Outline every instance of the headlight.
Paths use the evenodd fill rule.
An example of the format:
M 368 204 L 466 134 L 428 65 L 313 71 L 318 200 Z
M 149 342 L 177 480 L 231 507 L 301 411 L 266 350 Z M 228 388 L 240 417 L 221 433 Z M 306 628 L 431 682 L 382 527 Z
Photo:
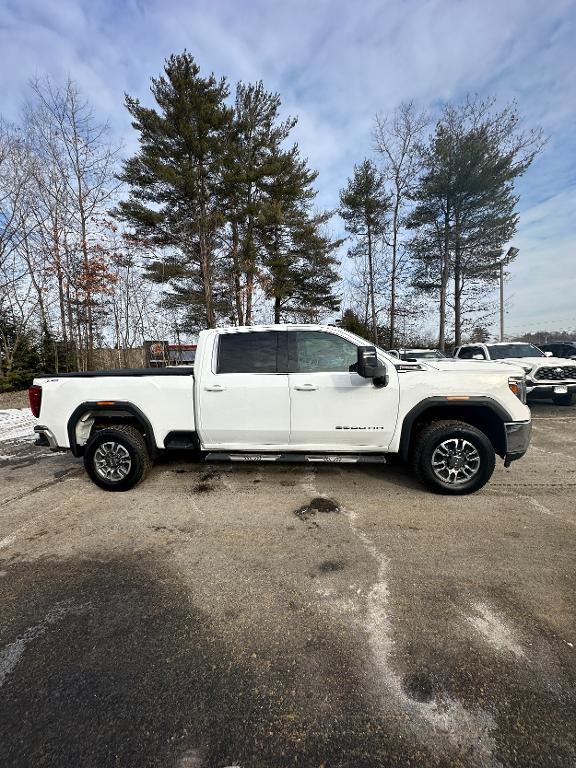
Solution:
M 509 388 L 521 401 L 521 402 L 526 403 L 526 386 L 525 377 L 521 376 L 510 376 L 508 380 L 508 384 Z

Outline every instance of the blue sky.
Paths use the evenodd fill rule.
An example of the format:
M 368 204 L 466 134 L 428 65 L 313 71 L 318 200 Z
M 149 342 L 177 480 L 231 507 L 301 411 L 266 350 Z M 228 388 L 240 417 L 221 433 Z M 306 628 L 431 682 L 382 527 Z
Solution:
M 572 0 L 312 0 L 188 0 L 0 0 L 0 113 L 15 121 L 26 94 L 28 78 L 46 73 L 59 82 L 71 75 L 129 152 L 136 144 L 123 103 L 124 91 L 148 101 L 150 77 L 159 73 L 166 55 L 188 49 L 203 69 L 235 80 L 263 80 L 268 89 L 280 91 L 286 112 L 300 117 L 295 136 L 313 168 L 319 169 L 319 205 L 332 208 L 353 166 L 371 152 L 374 113 L 392 110 L 403 98 L 433 112 L 445 100 L 459 100 L 469 93 L 496 96 L 501 104 L 515 97 L 528 126 L 541 125 L 551 140 L 519 185 L 521 219 L 514 245 L 520 248 L 519 260 L 512 266 L 507 292 L 511 297 L 506 330 L 513 332 L 549 327 L 576 327 L 576 41 L 576 2 Z

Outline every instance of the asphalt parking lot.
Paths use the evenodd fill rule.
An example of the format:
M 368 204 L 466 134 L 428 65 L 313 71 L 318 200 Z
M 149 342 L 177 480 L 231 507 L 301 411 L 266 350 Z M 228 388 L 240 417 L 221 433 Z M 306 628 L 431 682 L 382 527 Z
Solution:
M 108 494 L 90 483 L 76 458 L 33 447 L 28 437 L 0 442 L 0 764 L 4 766 L 225 768 L 453 766 L 574 766 L 576 760 L 576 409 L 540 404 L 533 407 L 533 444 L 526 458 L 505 471 L 500 462 L 491 484 L 473 497 L 445 498 L 423 491 L 400 464 L 385 467 L 218 465 L 193 464 L 181 457 L 157 465 L 143 485 L 125 494 Z

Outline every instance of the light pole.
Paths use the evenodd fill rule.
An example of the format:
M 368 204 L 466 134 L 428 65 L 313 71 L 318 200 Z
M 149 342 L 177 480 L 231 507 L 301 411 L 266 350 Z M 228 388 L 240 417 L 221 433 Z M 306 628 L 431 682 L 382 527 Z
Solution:
M 516 257 L 520 249 L 514 247 L 510 247 L 505 255 L 501 260 L 499 264 L 500 295 L 500 342 L 504 341 L 504 262 L 508 263 Z

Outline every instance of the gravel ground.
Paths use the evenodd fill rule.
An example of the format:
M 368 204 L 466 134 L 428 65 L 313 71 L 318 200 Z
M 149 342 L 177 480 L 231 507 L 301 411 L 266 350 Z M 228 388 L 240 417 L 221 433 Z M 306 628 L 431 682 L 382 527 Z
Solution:
M 0 410 L 18 408 L 25 408 L 29 407 L 28 394 L 28 390 L 23 390 L 16 392 L 0 392 Z
M 470 498 L 437 497 L 420 488 L 403 467 L 207 465 L 180 457 L 158 464 L 144 483 L 126 494 L 108 494 L 88 482 L 79 460 L 32 446 L 30 436 L 0 442 L 0 764 L 5 768 L 32 766 L 76 767 L 279 768 L 298 765 L 307 768 L 567 766 L 576 765 L 576 529 L 576 408 L 534 405 L 534 442 L 526 458 L 506 470 L 500 464 L 489 486 Z

